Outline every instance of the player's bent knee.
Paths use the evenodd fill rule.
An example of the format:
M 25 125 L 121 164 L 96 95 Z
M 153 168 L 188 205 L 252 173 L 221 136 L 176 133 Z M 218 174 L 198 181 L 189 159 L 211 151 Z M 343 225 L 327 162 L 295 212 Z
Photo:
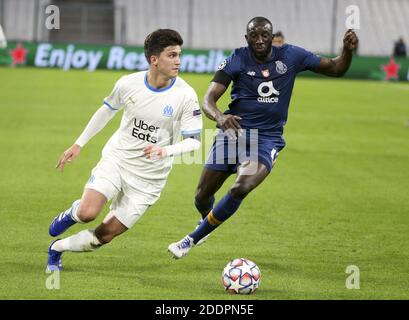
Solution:
M 201 189 L 202 188 L 198 187 L 195 192 L 194 198 L 195 196 L 195 201 L 199 201 L 200 202 L 202 198 Z
M 203 203 L 208 201 L 208 197 L 206 197 L 206 196 L 202 190 L 203 189 L 197 188 L 196 192 L 195 193 L 195 202 L 198 203 Z
M 233 198 L 239 199 L 243 199 L 253 190 L 255 186 L 253 183 L 249 182 L 236 182 L 232 187 L 230 190 L 230 192 Z
M 100 210 L 94 207 L 88 206 L 81 206 L 80 204 L 77 215 L 80 220 L 85 223 L 95 220 L 98 215 Z
M 195 200 L 199 202 L 202 202 L 208 200 L 209 196 L 205 191 L 204 188 L 199 185 L 196 190 L 195 193 Z
M 202 194 L 195 194 L 195 205 L 196 207 L 200 212 L 202 207 L 206 208 L 205 211 L 208 211 L 207 208 L 209 205 L 210 207 L 213 205 L 214 201 L 214 196 L 212 195 L 210 196 Z

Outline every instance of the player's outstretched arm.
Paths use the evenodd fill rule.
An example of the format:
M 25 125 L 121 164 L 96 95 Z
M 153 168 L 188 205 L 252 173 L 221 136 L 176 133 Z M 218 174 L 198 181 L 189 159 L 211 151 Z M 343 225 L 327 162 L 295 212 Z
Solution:
M 77 139 L 75 143 L 61 155 L 56 166 L 56 168 L 63 171 L 65 164 L 71 162 L 77 158 L 83 146 L 103 128 L 104 128 L 109 121 L 113 118 L 116 113 L 116 110 L 113 110 L 104 105 L 97 110 L 78 139 Z
M 343 48 L 342 55 L 332 59 L 323 57 L 321 59 L 319 67 L 314 70 L 315 72 L 329 76 L 336 77 L 342 77 L 346 72 L 349 68 L 352 60 L 353 51 L 357 48 L 359 40 L 355 32 L 350 29 L 345 33 L 343 41 L 344 45 Z
M 216 82 L 211 82 L 211 83 L 204 97 L 203 106 L 203 110 L 207 117 L 212 120 L 217 122 L 218 125 L 230 138 L 235 139 L 242 129 L 239 123 L 240 117 L 233 115 L 226 115 L 221 112 L 218 108 L 216 104 L 220 97 L 224 94 L 227 89 L 228 85 L 226 86 L 223 84 Z

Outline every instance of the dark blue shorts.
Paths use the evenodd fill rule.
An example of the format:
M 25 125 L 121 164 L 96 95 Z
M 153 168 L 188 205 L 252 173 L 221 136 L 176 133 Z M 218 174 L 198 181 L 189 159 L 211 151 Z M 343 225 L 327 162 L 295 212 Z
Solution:
M 253 130 L 246 129 L 246 134 L 236 140 L 229 140 L 225 134 L 220 130 L 215 139 L 206 162 L 205 167 L 212 170 L 219 171 L 229 172 L 233 173 L 237 172 L 237 167 L 246 161 L 251 161 L 263 163 L 270 172 L 274 162 L 278 155 L 279 151 L 283 149 L 285 145 L 285 141 L 280 134 L 273 135 L 270 133 L 266 134 Z

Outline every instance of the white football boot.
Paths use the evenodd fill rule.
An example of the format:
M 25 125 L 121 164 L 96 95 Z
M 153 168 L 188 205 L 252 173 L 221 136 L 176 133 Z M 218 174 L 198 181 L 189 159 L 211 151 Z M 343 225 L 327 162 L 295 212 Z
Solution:
M 178 259 L 183 258 L 194 245 L 193 240 L 194 239 L 189 236 L 189 234 L 182 239 L 178 242 L 173 243 L 168 246 L 168 250 L 173 256 L 173 258 Z

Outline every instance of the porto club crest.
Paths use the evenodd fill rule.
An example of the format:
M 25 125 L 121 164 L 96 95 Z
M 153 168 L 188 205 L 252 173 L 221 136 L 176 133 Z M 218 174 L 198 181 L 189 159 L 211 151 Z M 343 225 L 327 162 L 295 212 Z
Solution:
M 284 74 L 287 70 L 287 66 L 281 61 L 277 60 L 279 61 L 274 62 L 276 63 L 276 72 L 280 74 Z

